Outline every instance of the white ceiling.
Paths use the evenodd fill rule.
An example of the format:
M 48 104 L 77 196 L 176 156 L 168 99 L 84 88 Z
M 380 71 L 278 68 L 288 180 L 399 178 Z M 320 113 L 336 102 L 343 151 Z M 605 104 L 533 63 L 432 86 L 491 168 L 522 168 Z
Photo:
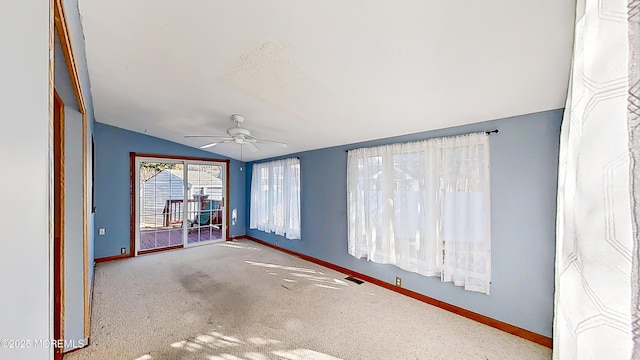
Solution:
M 80 5 L 96 121 L 196 147 L 209 141 L 205 139 L 184 139 L 185 134 L 222 134 L 233 125 L 229 115 L 236 113 L 246 116 L 245 126 L 256 136 L 289 143 L 288 149 L 264 143 L 260 152 L 242 151 L 245 161 L 308 150 L 501 118 L 564 107 L 571 53 L 575 0 L 516 0 L 453 1 L 433 0 L 271 0 L 162 0 L 79 0 Z M 239 159 L 241 146 L 231 143 L 211 147 L 212 152 Z

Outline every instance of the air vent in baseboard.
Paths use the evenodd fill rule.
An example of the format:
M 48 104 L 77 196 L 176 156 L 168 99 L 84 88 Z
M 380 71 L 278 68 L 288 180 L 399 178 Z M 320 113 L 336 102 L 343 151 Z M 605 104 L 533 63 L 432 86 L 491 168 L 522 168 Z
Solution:
M 363 281 L 358 279 L 351 276 L 347 277 L 345 279 L 353 282 L 359 285 L 365 282 Z

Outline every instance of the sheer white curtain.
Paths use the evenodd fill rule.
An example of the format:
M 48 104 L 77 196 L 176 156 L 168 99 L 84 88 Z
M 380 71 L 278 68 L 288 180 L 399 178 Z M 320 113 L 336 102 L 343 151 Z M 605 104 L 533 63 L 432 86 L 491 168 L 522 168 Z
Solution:
M 453 137 L 351 150 L 348 154 L 348 252 L 357 258 L 363 257 L 375 262 L 395 265 L 403 269 L 428 276 L 441 276 L 442 281 L 449 281 L 468 290 L 484 292 L 489 295 L 490 272 L 490 232 L 489 145 L 488 134 L 478 133 Z
M 439 175 L 440 180 L 441 204 L 440 224 L 442 240 L 444 245 L 444 262 L 442 272 L 442 281 L 451 281 L 458 286 L 464 286 L 466 290 L 482 292 L 489 294 L 491 266 L 490 189 L 490 168 L 489 135 L 484 133 L 455 137 L 442 140 L 444 150 Z
M 640 320 L 638 272 L 638 213 L 633 194 L 638 191 L 636 162 L 632 161 L 639 153 L 637 138 L 640 124 L 640 76 L 638 72 L 640 51 L 640 0 L 577 0 L 577 8 L 571 76 L 561 136 L 558 192 L 555 297 L 553 355 L 554 359 L 640 359 Z
M 281 160 L 254 164 L 252 173 L 250 215 L 250 228 L 256 229 L 268 232 L 274 232 L 278 235 L 282 235 L 289 239 L 300 239 L 300 163 L 298 158 L 289 158 Z

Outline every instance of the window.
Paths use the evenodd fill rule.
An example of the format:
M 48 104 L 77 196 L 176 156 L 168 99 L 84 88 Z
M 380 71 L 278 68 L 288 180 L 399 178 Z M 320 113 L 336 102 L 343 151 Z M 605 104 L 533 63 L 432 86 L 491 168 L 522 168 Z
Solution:
M 357 258 L 363 257 L 375 262 L 393 264 L 403 269 L 427 276 L 439 276 L 442 280 L 451 282 L 468 290 L 489 293 L 490 273 L 490 233 L 489 142 L 487 133 L 480 133 L 446 138 L 352 150 L 348 155 L 348 252 Z
M 270 232 L 274 232 L 278 235 L 282 235 L 289 239 L 300 239 L 300 163 L 298 158 L 287 158 L 289 159 L 253 164 L 251 191 L 250 222 L 250 228 Z

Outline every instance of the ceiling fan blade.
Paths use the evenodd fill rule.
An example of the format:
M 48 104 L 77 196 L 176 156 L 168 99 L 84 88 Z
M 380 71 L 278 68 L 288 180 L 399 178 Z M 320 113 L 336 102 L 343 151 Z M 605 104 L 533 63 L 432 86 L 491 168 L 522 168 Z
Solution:
M 288 145 L 286 143 L 270 140 L 265 139 L 261 139 L 260 142 L 271 143 L 275 144 L 283 148 L 286 148 Z
M 260 148 L 252 142 L 245 142 L 245 143 L 248 147 L 251 152 L 255 152 L 260 150 Z
M 214 142 L 212 143 L 211 143 L 200 146 L 200 149 L 204 149 L 212 147 L 217 145 L 218 143 L 219 142 Z

